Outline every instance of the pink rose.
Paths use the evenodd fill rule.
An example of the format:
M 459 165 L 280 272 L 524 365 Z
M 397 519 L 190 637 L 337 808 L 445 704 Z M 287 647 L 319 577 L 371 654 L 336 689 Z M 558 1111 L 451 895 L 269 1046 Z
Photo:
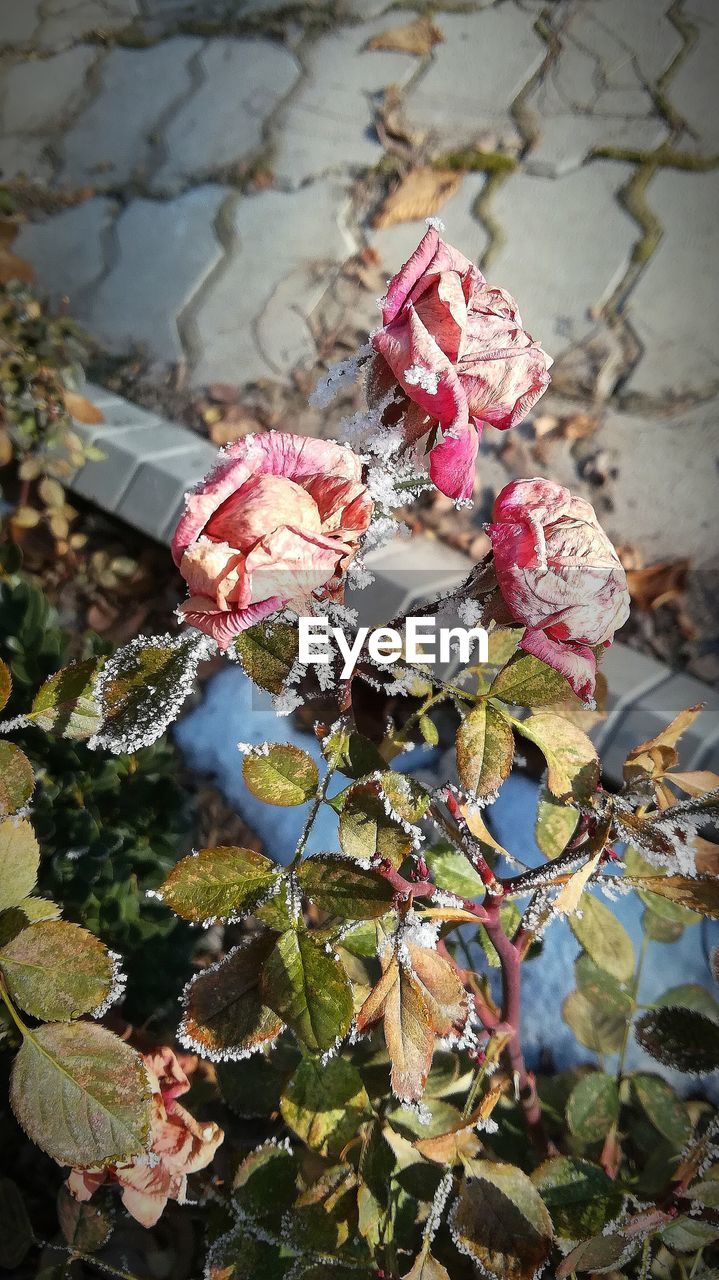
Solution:
M 312 612 L 313 599 L 342 599 L 343 576 L 368 526 L 373 504 L 361 479 L 361 460 L 348 448 L 329 441 L 273 432 L 246 436 L 223 452 L 215 468 L 187 499 L 186 510 L 177 527 L 172 544 L 173 557 L 187 583 L 190 595 L 182 608 L 186 621 L 213 637 L 224 650 L 239 632 L 288 605 L 300 612 Z
M 129 1213 L 145 1227 L 152 1227 L 159 1219 L 169 1199 L 185 1203 L 187 1176 L 209 1165 L 224 1136 L 223 1132 L 214 1122 L 198 1123 L 188 1111 L 176 1102 L 176 1098 L 190 1088 L 189 1082 L 171 1048 L 164 1047 L 142 1056 L 153 1088 L 150 1152 L 122 1165 L 112 1165 L 98 1169 L 73 1169 L 67 1181 L 68 1190 L 80 1201 L 88 1201 L 98 1187 L 110 1181 L 122 1187 L 122 1201 Z
M 576 693 L 585 700 L 594 692 L 596 673 L 595 646 L 608 646 L 629 615 L 629 597 L 624 570 L 611 542 L 599 524 L 593 506 L 561 486 L 542 478 L 512 481 L 496 498 L 489 532 L 499 588 L 512 619 L 527 626 L 520 646 L 565 676 Z
M 437 230 L 431 226 L 408 262 L 390 283 L 383 307 L 383 326 L 371 339 L 379 358 L 370 376 L 370 396 L 376 405 L 396 380 L 410 401 L 404 416 L 405 437 L 410 443 L 439 425 L 444 438 L 430 449 L 429 474 L 436 486 L 449 497 L 465 500 L 471 498 L 474 484 L 474 467 L 483 423 L 505 429 L 521 421 L 548 386 L 551 359 L 523 328 L 515 301 L 506 291 L 488 285 L 481 273 L 465 256 L 442 240 Z

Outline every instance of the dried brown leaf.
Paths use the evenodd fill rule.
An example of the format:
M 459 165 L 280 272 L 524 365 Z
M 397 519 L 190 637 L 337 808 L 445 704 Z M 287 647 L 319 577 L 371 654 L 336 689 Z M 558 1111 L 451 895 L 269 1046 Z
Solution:
M 627 584 L 633 604 L 638 608 L 645 611 L 655 609 L 664 604 L 676 603 L 685 591 L 687 574 L 690 567 L 690 559 L 679 559 L 672 561 L 665 561 L 642 568 L 626 568 Z
M 100 409 L 85 397 L 66 388 L 64 394 L 65 408 L 76 421 L 91 425 L 105 422 L 104 415 Z
M 429 17 L 421 17 L 404 26 L 391 28 L 379 33 L 367 42 L 365 49 L 371 51 L 381 50 L 403 52 L 419 56 L 429 55 L 435 45 L 444 41 L 444 34 Z
M 458 191 L 463 179 L 463 173 L 436 169 L 429 166 L 422 166 L 411 171 L 403 178 L 398 188 L 389 195 L 374 220 L 374 228 L 383 228 L 433 215 Z

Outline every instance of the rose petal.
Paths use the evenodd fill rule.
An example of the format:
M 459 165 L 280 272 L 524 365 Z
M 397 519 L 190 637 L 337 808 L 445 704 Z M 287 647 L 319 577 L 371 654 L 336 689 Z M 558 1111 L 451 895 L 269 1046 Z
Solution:
M 596 658 L 592 648 L 586 645 L 556 641 L 543 630 L 526 629 L 519 646 L 526 652 L 536 657 L 566 677 L 573 691 L 585 701 L 593 695 L 596 681 Z
M 434 446 L 429 455 L 429 474 L 432 481 L 441 492 L 457 501 L 465 501 L 471 499 L 473 493 L 475 480 L 475 463 L 480 443 L 480 430 L 470 423 L 459 435 L 446 435 L 441 443 Z
M 266 534 L 284 525 L 295 525 L 320 532 L 321 518 L 316 503 L 305 488 L 283 476 L 262 473 L 251 477 L 214 512 L 204 529 L 204 536 L 226 543 L 246 553 Z
M 226 650 L 238 634 L 282 609 L 286 603 L 282 597 L 277 596 L 259 602 L 250 604 L 246 607 L 228 611 L 212 609 L 213 601 L 188 600 L 181 607 L 181 611 L 187 623 L 214 639 L 221 651 Z

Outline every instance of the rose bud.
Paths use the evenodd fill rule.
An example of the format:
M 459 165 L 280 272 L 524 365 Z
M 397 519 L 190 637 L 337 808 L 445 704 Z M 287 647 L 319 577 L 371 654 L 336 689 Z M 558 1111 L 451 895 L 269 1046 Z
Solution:
M 465 256 L 441 239 L 435 226 L 430 227 L 414 254 L 390 283 L 382 311 L 383 326 L 371 337 L 376 354 L 369 376 L 369 398 L 376 407 L 398 383 L 403 393 L 399 408 L 393 404 L 389 414 L 401 419 L 406 442 L 411 444 L 439 426 L 443 438 L 429 450 L 429 476 L 440 491 L 457 500 L 470 500 L 474 485 L 474 467 L 483 423 L 505 430 L 522 420 L 547 387 L 552 360 L 523 328 L 515 301 L 505 290 L 488 285 L 480 271 Z
M 181 609 L 187 622 L 214 638 L 224 650 L 238 633 L 288 605 L 300 613 L 312 613 L 316 600 L 342 600 L 345 572 L 371 519 L 373 503 L 361 479 L 361 461 L 349 448 L 333 442 L 274 432 L 243 437 L 221 454 L 217 467 L 187 496 L 186 510 L 177 527 L 172 544 L 173 557 L 188 585 L 190 596 Z
M 499 590 L 511 618 L 527 627 L 519 646 L 565 676 L 573 690 L 584 700 L 594 693 L 596 673 L 595 647 L 608 645 L 629 615 L 630 604 L 625 574 L 614 547 L 599 524 L 592 505 L 561 486 L 540 477 L 511 482 L 497 496 L 489 529 Z

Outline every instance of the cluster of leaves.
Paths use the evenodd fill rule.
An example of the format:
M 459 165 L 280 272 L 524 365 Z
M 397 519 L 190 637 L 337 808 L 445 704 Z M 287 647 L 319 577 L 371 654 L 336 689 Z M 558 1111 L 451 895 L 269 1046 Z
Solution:
M 226 1213 L 214 1217 L 208 1275 L 214 1280 L 372 1275 L 430 1280 L 484 1274 L 499 1280 L 528 1280 L 548 1268 L 559 1277 L 594 1273 L 679 1279 L 685 1260 L 707 1280 L 719 1229 L 712 1198 L 715 1115 L 707 1103 L 684 1104 L 660 1075 L 623 1070 L 630 1034 L 664 1065 L 697 1072 L 719 1067 L 719 1020 L 713 999 L 699 988 L 675 988 L 648 1010 L 637 1005 L 639 971 L 631 940 L 593 888 L 640 894 L 646 940 L 668 940 L 700 917 L 719 914 L 719 895 L 710 852 L 697 872 L 695 834 L 717 811 L 717 778 L 678 771 L 676 741 L 699 708 L 683 713 L 659 737 L 630 753 L 624 787 L 613 795 L 601 786 L 597 751 L 581 726 L 582 708 L 558 674 L 517 648 L 518 630 L 495 631 L 489 667 L 468 669 L 450 685 L 413 671 L 411 715 L 375 742 L 357 730 L 349 704 L 331 726 L 317 725 L 323 768 L 309 752 L 279 741 L 244 750 L 243 778 L 252 795 L 273 806 L 308 806 L 304 831 L 288 867 L 250 849 L 224 846 L 203 849 L 173 866 L 160 891 L 164 906 L 195 926 L 221 922 L 236 943 L 186 986 L 180 1037 L 185 1046 L 216 1063 L 220 1092 L 241 1117 L 266 1117 L 267 1139 L 239 1163 Z M 137 640 L 103 663 L 77 662 L 52 679 L 24 718 L 120 753 L 153 742 L 179 710 L 209 644 L 191 633 Z M 602 1065 L 535 1082 L 524 1061 L 519 1034 L 521 967 L 552 921 L 567 917 L 583 949 L 564 1016 L 582 1045 L 602 1059 Z M 511 773 L 517 738 L 541 752 L 547 771 L 536 819 L 545 864 L 500 876 L 502 850 L 484 822 L 481 809 Z M 288 621 L 259 625 L 239 637 L 235 653 L 258 686 L 280 695 L 296 669 L 296 631 Z M 436 714 L 448 704 L 456 716 L 457 784 L 433 790 L 392 767 L 415 727 L 427 742 L 437 741 Z M 337 814 L 340 851 L 304 856 L 310 828 L 324 804 Z M 493 999 L 492 968 L 499 971 L 501 1002 Z M 401 659 L 383 678 L 408 675 Z M 443 839 L 427 843 L 432 827 Z
M 42 717 L 11 733 L 30 761 L 36 780 L 32 803 L 33 823 L 42 854 L 37 879 L 41 891 L 61 902 L 65 917 L 84 925 L 127 959 L 128 990 L 125 1007 L 129 1018 L 141 1021 L 174 1005 L 178 986 L 185 980 L 193 940 L 189 928 L 167 913 L 147 892 L 156 889 L 189 845 L 195 817 L 187 791 L 179 785 L 176 752 L 169 744 L 161 741 L 130 756 L 108 756 L 91 750 L 74 735 L 43 732 L 48 726 Z M 0 656 L 12 671 L 13 691 L 3 714 L 11 720 L 32 704 L 44 684 L 61 669 L 68 642 L 40 588 L 16 570 L 18 558 L 9 546 L 2 557 L 5 571 L 0 580 Z M 97 643 L 89 642 L 88 670 L 100 670 L 102 660 Z

